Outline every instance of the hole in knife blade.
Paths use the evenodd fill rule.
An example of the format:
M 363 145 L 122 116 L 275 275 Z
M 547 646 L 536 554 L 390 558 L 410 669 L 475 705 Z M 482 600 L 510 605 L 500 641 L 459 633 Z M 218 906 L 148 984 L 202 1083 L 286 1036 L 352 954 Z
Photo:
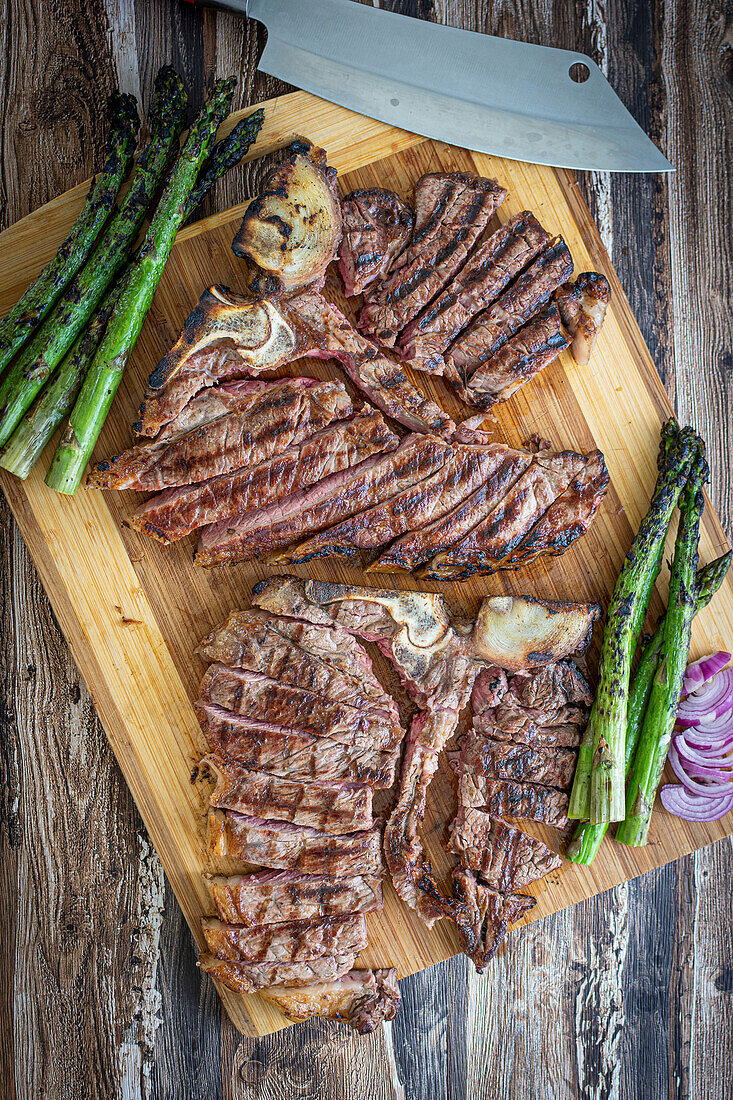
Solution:
M 576 83 L 584 83 L 590 77 L 590 71 L 588 66 L 583 63 L 575 63 L 569 67 L 569 77 Z

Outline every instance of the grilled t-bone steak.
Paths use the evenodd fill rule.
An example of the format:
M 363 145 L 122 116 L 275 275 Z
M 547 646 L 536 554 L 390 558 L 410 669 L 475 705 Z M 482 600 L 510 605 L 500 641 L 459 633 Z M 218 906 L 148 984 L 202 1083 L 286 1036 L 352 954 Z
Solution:
M 586 364 L 589 360 L 595 341 L 602 325 L 610 298 L 610 289 L 607 278 L 598 272 L 587 272 L 579 274 L 575 281 L 565 283 L 556 291 L 555 296 L 563 322 L 572 339 L 571 351 L 578 364 Z
M 486 410 L 507 399 L 554 360 L 569 344 L 562 332 L 558 307 L 552 304 L 540 312 L 504 344 L 480 367 L 475 371 L 468 382 L 467 395 L 472 404 Z
M 368 874 L 337 878 L 329 875 L 307 875 L 289 871 L 268 871 L 244 875 L 225 876 L 217 875 L 207 876 L 214 903 L 221 920 L 229 923 L 255 926 L 343 914 L 364 913 L 381 909 L 382 903 L 381 876 Z
M 354 970 L 337 980 L 304 987 L 289 987 L 279 986 L 261 991 L 264 997 L 275 1004 L 292 1021 L 303 1021 L 315 1016 L 341 1020 L 347 1023 L 360 1034 L 369 1034 L 382 1022 L 394 1019 L 399 1006 L 400 1000 L 395 969 L 369 970 Z
M 476 809 L 460 807 L 452 828 L 449 848 L 459 855 L 463 866 L 475 872 L 489 887 L 502 893 L 514 892 L 547 875 L 562 865 L 562 859 L 540 840 L 525 833 L 503 820 Z
M 230 382 L 201 392 L 155 441 L 143 444 L 97 464 L 89 475 L 88 484 L 105 489 L 133 489 L 154 493 L 174 486 L 187 485 L 266 460 L 289 446 L 300 442 L 333 422 L 352 415 L 353 404 L 343 384 L 307 378 L 295 378 L 266 383 L 255 381 Z
M 510 925 L 517 921 L 536 904 L 534 898 L 515 893 L 500 893 L 478 882 L 472 872 L 461 867 L 452 870 L 453 888 L 456 901 L 454 909 L 462 949 L 474 962 L 477 972 L 481 973 L 494 956 Z
M 522 211 L 507 221 L 471 254 L 464 265 L 439 297 L 405 328 L 399 339 L 398 348 L 403 358 L 414 367 L 441 375 L 445 366 L 443 354 L 450 344 L 477 314 L 489 306 L 509 284 L 549 244 L 550 236 L 529 211 Z
M 536 314 L 550 299 L 555 290 L 573 273 L 573 262 L 565 242 L 560 238 L 543 252 L 519 278 L 486 310 L 478 315 L 468 328 L 457 338 L 445 355 L 446 373 L 463 397 L 467 396 L 468 383 L 475 370 L 492 357 L 500 347 Z
M 565 790 L 569 789 L 575 771 L 576 751 L 566 748 L 546 749 L 488 738 L 474 730 L 467 737 L 461 753 L 461 767 L 476 777 L 504 779 L 541 784 Z
M 228 924 L 214 918 L 202 919 L 202 928 L 209 950 L 220 959 L 249 963 L 291 963 L 350 953 L 358 954 L 367 944 L 366 920 L 362 913 L 350 915 L 325 917 L 312 920 L 291 921 L 251 928 L 242 925 Z
M 393 264 L 388 278 L 376 288 L 370 288 L 359 318 L 359 328 L 387 346 L 393 346 L 401 330 L 428 305 L 461 267 L 474 244 L 507 193 L 495 180 L 458 173 L 436 173 L 423 176 L 415 188 L 415 226 L 410 244 Z
M 446 414 L 409 381 L 401 365 L 390 361 L 373 343 L 356 332 L 345 317 L 318 292 L 307 290 L 289 297 L 257 298 L 235 295 L 225 288 L 217 285 L 204 292 L 186 321 L 179 339 L 150 375 L 137 422 L 132 426 L 139 436 L 154 437 L 181 413 L 189 402 L 203 389 L 219 383 L 277 369 L 302 355 L 336 359 L 351 379 L 383 411 L 410 429 L 450 435 L 455 426 Z
M 348 877 L 357 874 L 377 874 L 382 871 L 381 836 L 377 829 L 340 835 L 323 833 L 315 829 L 279 821 L 267 821 L 233 812 L 213 809 L 209 814 L 209 837 L 212 854 L 221 858 L 227 857 L 242 862 L 268 868 L 298 871 L 302 873 Z
M 343 233 L 339 253 L 339 268 L 347 297 L 360 294 L 376 280 L 382 281 L 388 273 L 392 264 L 409 239 L 414 221 L 413 211 L 392 192 L 379 188 L 357 190 L 345 196 L 341 202 Z
M 179 540 L 198 528 L 264 507 L 335 473 L 354 466 L 375 454 L 394 449 L 400 440 L 387 426 L 381 414 L 375 409 L 365 409 L 350 420 L 341 420 L 288 447 L 285 439 L 285 448 L 258 465 L 245 465 L 202 482 L 168 489 L 148 500 L 127 522 L 129 526 L 167 543 Z
M 307 985 L 314 982 L 325 982 L 338 979 L 350 971 L 356 960 L 356 952 L 294 962 L 280 962 L 250 963 L 224 960 L 208 953 L 202 953 L 197 961 L 199 967 L 237 993 L 245 994 L 275 986 Z

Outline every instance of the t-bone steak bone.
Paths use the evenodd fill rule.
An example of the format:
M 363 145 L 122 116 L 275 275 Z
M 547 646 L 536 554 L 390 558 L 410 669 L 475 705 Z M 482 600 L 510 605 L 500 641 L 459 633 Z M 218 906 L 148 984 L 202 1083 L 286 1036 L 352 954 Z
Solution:
M 357 190 L 345 196 L 341 203 L 343 234 L 339 252 L 339 268 L 347 297 L 360 294 L 374 282 L 385 278 L 392 264 L 409 239 L 414 221 L 413 211 L 392 192 L 379 188 Z

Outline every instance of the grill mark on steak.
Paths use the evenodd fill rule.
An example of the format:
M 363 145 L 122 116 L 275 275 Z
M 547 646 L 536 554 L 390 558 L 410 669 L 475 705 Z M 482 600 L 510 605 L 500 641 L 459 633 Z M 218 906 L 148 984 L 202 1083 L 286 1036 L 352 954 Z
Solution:
M 223 876 L 216 875 L 206 876 L 219 917 L 224 922 L 254 926 L 343 914 L 364 913 L 381 909 L 383 904 L 381 877 L 376 875 L 359 875 L 338 879 L 331 876 L 304 875 L 289 871 L 265 871 L 247 875 Z
M 348 746 L 324 736 L 318 737 L 270 724 L 256 724 L 215 706 L 196 703 L 195 709 L 210 750 L 218 754 L 235 760 L 244 767 L 291 779 L 317 779 L 340 780 L 369 785 L 374 789 L 389 788 L 393 783 L 396 764 L 396 753 L 362 745 Z
M 482 972 L 494 956 L 510 925 L 518 920 L 536 904 L 535 899 L 522 894 L 500 893 L 477 882 L 475 876 L 464 868 L 455 868 L 452 873 L 453 887 L 456 903 L 454 911 L 462 950 L 473 961 L 478 973 Z
M 213 809 L 209 811 L 209 845 L 212 855 L 269 868 L 297 871 L 301 873 L 347 877 L 358 874 L 378 874 L 382 872 L 381 837 L 379 829 L 343 834 L 325 834 L 311 827 L 294 825 L 287 822 L 260 819 L 230 811 Z
M 393 346 L 400 331 L 435 297 L 461 266 L 479 236 L 507 193 L 496 181 L 458 173 L 450 174 L 437 173 L 422 177 L 415 189 L 416 222 L 411 243 L 398 258 L 385 282 L 370 290 L 359 317 L 359 328 L 388 346 Z
M 567 794 L 550 787 L 535 784 L 488 778 L 474 774 L 464 769 L 459 780 L 459 802 L 467 808 L 483 808 L 493 816 L 531 819 L 558 828 L 563 828 L 568 824 L 567 811 L 569 799 Z
M 315 981 L 327 981 L 337 979 L 350 971 L 356 959 L 356 953 L 352 953 L 290 963 L 250 963 L 222 960 L 208 953 L 201 953 L 197 965 L 234 992 L 245 994 L 283 984 L 291 986 L 307 985 Z
M 526 718 L 509 732 L 494 725 L 494 721 L 490 714 L 476 716 L 473 721 L 473 727 L 476 731 L 494 739 L 525 744 L 548 750 L 554 748 L 576 748 L 581 744 L 584 727 L 573 723 L 566 723 L 550 726 L 544 726 Z
M 542 253 L 522 275 L 485 311 L 479 314 L 469 327 L 458 336 L 445 355 L 446 373 L 462 395 L 466 393 L 467 384 L 474 371 L 493 356 L 499 348 L 548 302 L 556 288 L 572 274 L 573 262 L 565 241 L 560 238 Z
M 441 375 L 445 367 L 443 353 L 473 317 L 491 304 L 507 286 L 549 243 L 549 235 L 529 211 L 522 211 L 506 222 L 469 256 L 462 268 L 442 294 L 404 329 L 398 342 L 399 353 L 414 367 Z
M 371 456 L 397 447 L 399 439 L 387 426 L 380 412 L 365 408 L 351 420 L 339 421 L 299 442 L 280 451 L 263 462 L 192 485 L 169 489 L 147 501 L 127 523 L 131 527 L 167 543 L 179 540 L 198 528 L 260 508 L 358 463 Z
M 569 344 L 561 330 L 559 310 L 554 304 L 540 312 L 494 353 L 489 360 L 476 370 L 469 381 L 467 391 L 472 403 L 486 411 L 496 404 L 507 400 L 520 388 L 556 359 Z
M 461 766 L 473 776 L 529 782 L 565 790 L 569 789 L 574 774 L 577 757 L 574 750 L 558 748 L 549 752 L 533 746 L 497 740 L 481 736 L 474 730 L 468 737 L 461 753 Z
M 350 914 L 341 916 L 324 917 L 308 921 L 292 921 L 250 928 L 240 925 L 226 923 L 214 918 L 202 919 L 202 929 L 210 952 L 219 959 L 247 963 L 289 963 L 319 959 L 326 956 L 352 953 L 357 956 L 367 945 L 366 921 L 363 914 Z
M 412 232 L 414 217 L 412 210 L 392 192 L 381 188 L 355 190 L 341 200 L 343 234 L 339 252 L 339 268 L 347 297 L 360 294 L 374 282 L 385 278 L 393 262 L 407 242 Z
M 327 833 L 345 833 L 363 831 L 372 828 L 372 788 L 341 782 L 322 780 L 318 782 L 289 780 L 244 768 L 232 759 L 211 754 L 201 759 L 200 768 L 214 776 L 217 784 L 210 797 L 210 807 L 234 810 L 247 816 L 286 821 L 315 828 Z
M 459 855 L 462 866 L 477 873 L 488 886 L 502 893 L 514 892 L 562 867 L 562 859 L 540 840 L 525 833 L 507 822 L 476 809 L 466 809 L 461 807 L 453 824 L 449 849 Z

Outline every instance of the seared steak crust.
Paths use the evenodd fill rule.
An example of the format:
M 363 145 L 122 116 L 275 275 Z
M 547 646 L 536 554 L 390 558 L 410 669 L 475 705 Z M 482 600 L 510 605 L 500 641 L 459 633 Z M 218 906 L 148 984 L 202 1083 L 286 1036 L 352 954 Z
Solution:
M 281 986 L 262 991 L 263 996 L 277 1005 L 288 1018 L 295 1021 L 303 1021 L 315 1016 L 342 1020 L 360 1034 L 368 1034 L 383 1022 L 394 1019 L 399 1006 L 400 997 L 394 969 L 377 970 L 353 970 L 339 979 L 301 988 Z
M 534 820 L 559 828 L 564 828 L 567 824 L 568 795 L 551 787 L 519 782 L 487 778 L 464 769 L 459 780 L 459 803 L 468 808 L 484 808 L 493 816 L 506 816 Z
M 223 876 L 218 875 L 208 876 L 208 881 L 219 917 L 224 922 L 254 926 L 343 914 L 364 913 L 381 909 L 382 905 L 381 877 L 377 875 L 356 875 L 346 878 L 335 878 L 331 876 L 305 875 L 289 871 L 265 871 L 247 875 Z
M 562 859 L 542 842 L 501 819 L 478 810 L 461 808 L 453 824 L 449 848 L 459 855 L 462 865 L 476 873 L 492 889 L 505 893 L 516 891 L 558 869 L 562 864 Z
M 550 236 L 529 211 L 522 211 L 507 221 L 482 245 L 473 252 L 448 287 L 403 332 L 398 343 L 399 352 L 411 365 L 435 374 L 442 374 L 444 369 L 443 352 L 474 317 L 493 302 L 509 284 L 549 244 Z
M 374 282 L 385 278 L 394 260 L 408 241 L 414 222 L 413 211 L 392 192 L 381 188 L 355 190 L 341 200 L 343 234 L 339 252 L 339 267 L 347 297 L 360 294 Z
M 305 920 L 291 921 L 251 928 L 242 925 L 228 924 L 214 918 L 202 919 L 202 929 L 211 953 L 223 960 L 250 963 L 288 963 L 322 958 L 326 956 L 352 953 L 356 956 L 367 944 L 366 920 L 362 913 Z
M 462 751 L 461 758 L 462 767 L 476 777 L 507 779 L 535 783 L 566 790 L 571 785 L 576 763 L 576 753 L 571 749 L 556 749 L 548 751 L 532 746 L 497 740 L 480 736 L 474 731 L 468 737 Z
M 475 876 L 464 868 L 460 867 L 452 871 L 454 895 L 456 900 L 454 912 L 462 950 L 474 962 L 477 972 L 481 973 L 494 956 L 511 923 L 516 922 L 537 903 L 534 898 L 514 893 L 500 893 L 477 882 Z
M 562 318 L 563 323 L 572 337 L 571 351 L 578 364 L 586 364 L 589 360 L 592 349 L 602 325 L 610 298 L 610 288 L 607 278 L 598 272 L 586 272 L 579 275 L 575 281 L 565 283 L 556 291 L 555 296 Z
M 468 384 L 468 395 L 472 403 L 483 409 L 490 409 L 496 404 L 507 400 L 520 388 L 553 361 L 569 345 L 561 330 L 559 310 L 554 304 L 539 313 L 512 337 L 480 367 L 473 374 Z
M 200 954 L 198 961 L 198 966 L 233 991 L 244 994 L 279 985 L 297 986 L 319 981 L 328 981 L 337 979 L 350 970 L 356 959 L 356 952 L 347 954 L 293 962 L 279 962 L 251 963 L 223 960 L 207 953 Z
M 461 266 L 479 236 L 507 193 L 495 180 L 461 174 L 436 173 L 422 177 L 415 189 L 415 226 L 411 242 L 393 265 L 388 279 L 370 293 L 359 317 L 360 330 L 376 337 L 381 344 L 393 346 L 401 329 L 433 299 Z

